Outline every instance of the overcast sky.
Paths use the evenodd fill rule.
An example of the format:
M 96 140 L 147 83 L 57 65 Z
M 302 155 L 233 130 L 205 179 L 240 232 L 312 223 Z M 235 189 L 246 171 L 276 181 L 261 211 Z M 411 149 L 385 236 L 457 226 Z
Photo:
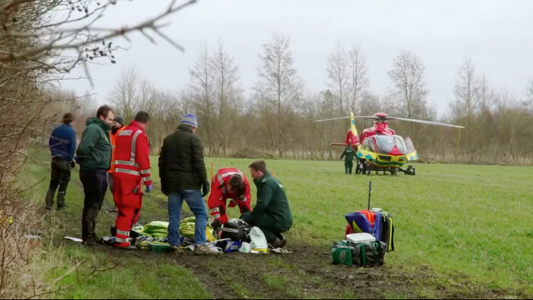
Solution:
M 386 71 L 390 69 L 394 57 L 404 48 L 415 53 L 424 61 L 429 91 L 429 101 L 438 105 L 439 115 L 444 112 L 453 96 L 454 81 L 458 68 L 464 60 L 471 58 L 479 72 L 484 72 L 493 86 L 507 88 L 520 95 L 524 94 L 528 78 L 533 78 L 533 0 L 444 0 L 440 1 L 390 0 L 371 1 L 362 0 L 200 0 L 197 3 L 170 17 L 172 25 L 163 30 L 186 49 L 184 54 L 159 38 L 156 46 L 138 34 L 131 35 L 131 44 L 122 39 L 114 43 L 131 49 L 116 53 L 117 65 L 92 65 L 90 71 L 96 85 L 92 91 L 87 80 L 64 82 L 63 87 L 75 90 L 81 94 L 87 91 L 95 94 L 99 104 L 107 103 L 107 95 L 114 87 L 115 82 L 128 67 L 135 66 L 140 73 L 149 77 L 159 88 L 180 90 L 188 81 L 188 67 L 196 61 L 196 50 L 205 41 L 214 48 L 219 37 L 224 40 L 227 51 L 235 56 L 244 87 L 250 90 L 257 77 L 258 54 L 263 43 L 269 41 L 274 31 L 289 35 L 295 64 L 307 87 L 316 90 L 324 89 L 327 78 L 326 67 L 328 55 L 333 51 L 338 40 L 347 46 L 358 42 L 367 60 L 371 89 L 382 93 L 390 84 Z M 98 24 L 115 27 L 136 23 L 166 8 L 168 0 L 119 1 Z M 77 74 L 82 74 L 81 67 Z

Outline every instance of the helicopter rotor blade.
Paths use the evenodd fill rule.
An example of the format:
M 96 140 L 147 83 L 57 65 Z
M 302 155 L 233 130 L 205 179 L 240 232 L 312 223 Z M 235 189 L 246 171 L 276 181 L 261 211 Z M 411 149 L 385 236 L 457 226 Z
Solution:
M 346 119 L 350 119 L 349 115 L 348 117 L 337 117 L 333 118 L 321 119 L 316 119 L 312 121 L 314 122 L 319 122 L 328 121 L 337 120 Z
M 379 119 L 379 117 L 377 116 L 354 116 L 354 119 Z
M 431 125 L 435 125 L 451 127 L 458 128 L 466 128 L 462 126 L 461 126 L 443 123 L 436 122 L 423 120 L 411 119 L 395 117 L 389 117 L 386 119 L 393 120 L 397 120 L 413 122 Z
M 313 122 L 317 122 L 330 121 L 334 120 L 349 119 L 352 117 L 348 116 L 346 117 L 339 117 L 323 119 L 317 119 L 313 120 Z M 374 116 L 355 116 L 352 118 L 357 119 L 378 119 L 378 117 Z

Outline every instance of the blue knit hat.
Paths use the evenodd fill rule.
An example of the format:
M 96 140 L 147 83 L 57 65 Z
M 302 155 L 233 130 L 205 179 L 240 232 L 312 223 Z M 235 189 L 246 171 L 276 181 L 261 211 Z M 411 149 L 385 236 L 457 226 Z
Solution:
M 185 124 L 193 127 L 198 128 L 197 118 L 195 115 L 191 113 L 188 113 L 184 115 L 180 123 L 181 124 Z

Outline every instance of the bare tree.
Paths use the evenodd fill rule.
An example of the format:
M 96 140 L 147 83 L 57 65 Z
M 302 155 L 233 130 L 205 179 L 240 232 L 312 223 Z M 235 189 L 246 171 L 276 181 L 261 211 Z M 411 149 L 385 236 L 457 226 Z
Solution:
M 122 115 L 125 120 L 131 120 L 139 106 L 139 89 L 140 79 L 135 67 L 130 67 L 127 71 L 122 74 L 120 79 L 116 81 L 115 88 L 109 93 L 108 99 L 115 109 L 117 114 Z
M 202 123 L 202 127 L 207 128 L 214 128 L 216 125 L 218 112 L 220 108 L 216 100 L 215 91 L 215 71 L 213 67 L 212 60 L 206 43 L 204 43 L 198 53 L 198 59 L 192 68 L 189 68 L 190 79 L 189 90 L 195 101 L 195 110 Z M 200 134 L 204 139 L 209 156 L 213 156 L 216 150 L 216 133 L 211 130 L 206 130 L 200 133 Z
M 459 69 L 454 90 L 454 93 L 456 98 L 452 105 L 458 114 L 462 114 L 462 117 L 466 117 L 472 123 L 475 114 L 479 111 L 481 98 L 480 91 L 480 81 L 476 74 L 475 68 L 471 60 L 469 59 L 463 63 Z
M 405 117 L 410 118 L 421 118 L 426 104 L 426 99 L 429 92 L 426 86 L 425 75 L 425 66 L 418 56 L 411 52 L 407 51 L 402 51 L 393 61 L 393 69 L 387 72 L 393 84 L 393 96 L 395 96 L 402 108 Z
M 119 47 L 113 47 L 112 42 L 116 37 L 123 37 L 127 39 L 126 35 L 135 31 L 140 31 L 146 38 L 155 43 L 155 39 L 147 33 L 151 32 L 167 41 L 180 50 L 183 48 L 159 30 L 167 24 L 159 24 L 159 22 L 167 17 L 196 2 L 192 0 L 178 5 L 176 0 L 169 1 L 167 8 L 152 18 L 141 20 L 134 24 L 116 29 L 112 28 L 100 28 L 95 25 L 110 5 L 116 5 L 117 1 L 111 1 L 105 4 L 95 0 L 59 0 L 49 1 L 27 0 L 3 0 L 4 4 L 1 9 L 0 22 L 4 28 L 1 38 L 16 38 L 20 40 L 30 38 L 41 39 L 25 49 L 8 48 L 0 52 L 0 62 L 4 68 L 13 68 L 5 64 L 15 62 L 26 62 L 25 68 L 47 72 L 52 70 L 61 73 L 67 73 L 82 62 L 87 71 L 86 63 L 90 62 L 99 57 L 107 57 L 112 63 L 116 63 L 113 51 Z M 17 30 L 17 24 L 20 20 L 30 22 L 25 31 Z M 57 12 L 69 12 L 62 16 Z M 70 51 L 71 55 L 64 55 Z
M 523 102 L 525 107 L 529 110 L 533 112 L 533 79 L 530 79 L 528 82 L 527 86 L 526 93 L 525 101 Z
M 258 96 L 258 100 L 264 102 L 266 109 L 273 109 L 275 117 L 268 127 L 270 129 L 272 137 L 277 137 L 274 139 L 280 157 L 283 157 L 284 147 L 287 145 L 285 131 L 290 126 L 288 118 L 284 118 L 285 112 L 290 112 L 293 108 L 301 99 L 301 94 L 304 84 L 293 64 L 293 58 L 290 49 L 290 41 L 289 37 L 278 34 L 273 34 L 272 40 L 268 43 L 263 44 L 263 53 L 259 55 L 261 65 L 258 71 L 259 78 L 254 88 Z
M 464 122 L 466 128 L 462 143 L 467 150 L 471 159 L 478 145 L 477 141 L 479 130 L 477 127 L 476 117 L 480 111 L 481 93 L 481 83 L 476 73 L 475 67 L 470 59 L 467 59 L 459 68 L 454 89 L 455 99 L 451 105 L 455 120 Z
M 366 98 L 367 90 L 370 82 L 367 75 L 368 69 L 366 62 L 366 58 L 363 54 L 358 44 L 357 44 L 352 47 L 352 49 L 348 52 L 349 56 L 349 72 L 350 77 L 349 88 L 350 93 L 349 100 L 349 104 L 351 109 L 355 114 L 359 104 Z
M 230 135 L 236 130 L 236 123 L 234 122 L 239 112 L 239 107 L 243 97 L 243 90 L 239 82 L 240 79 L 238 74 L 239 70 L 238 66 L 234 63 L 234 58 L 228 54 L 224 48 L 224 43 L 220 39 L 217 50 L 213 55 L 211 59 L 214 72 L 215 92 L 215 96 L 218 100 L 218 107 L 219 105 L 217 127 L 219 132 L 217 150 L 220 150 L 225 156 L 230 138 Z
M 392 101 L 394 101 L 400 112 L 403 117 L 420 119 L 427 118 L 427 97 L 429 92 L 426 86 L 425 75 L 425 67 L 420 58 L 413 53 L 408 51 L 402 51 L 393 61 L 393 69 L 387 72 L 393 85 L 391 92 Z M 418 128 L 417 124 L 409 123 L 404 126 L 407 127 L 407 134 L 411 134 L 414 128 Z
M 334 106 L 338 107 L 340 115 L 346 113 L 344 105 L 345 104 L 348 92 L 347 91 L 349 87 L 350 83 L 350 74 L 348 68 L 348 55 L 344 47 L 338 42 L 334 51 L 329 56 L 326 70 L 328 74 L 330 81 L 327 85 L 333 92 L 338 98 L 338 103 Z

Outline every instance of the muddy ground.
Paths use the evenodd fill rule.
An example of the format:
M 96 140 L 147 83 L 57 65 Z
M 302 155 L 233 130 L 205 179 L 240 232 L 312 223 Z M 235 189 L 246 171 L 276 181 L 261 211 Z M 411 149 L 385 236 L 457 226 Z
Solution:
M 528 298 L 519 292 L 472 285 L 466 278 L 458 276 L 454 280 L 454 286 L 446 286 L 438 282 L 442 279 L 438 279 L 428 267 L 421 267 L 416 274 L 398 268 L 387 266 L 363 268 L 332 264 L 328 247 L 313 247 L 294 242 L 287 246 L 294 253 L 290 254 L 252 254 L 234 253 L 222 254 L 215 257 L 209 256 L 195 256 L 189 253 L 183 255 L 167 254 L 158 254 L 143 250 L 129 252 L 108 246 L 98 246 L 98 250 L 108 252 L 110 256 L 123 257 L 130 256 L 142 259 L 159 260 L 163 263 L 173 263 L 188 268 L 202 282 L 213 295 L 213 299 L 247 299 L 251 298 L 292 299 L 316 298 L 373 299 L 407 298 L 416 299 L 426 298 L 459 299 L 485 299 L 506 298 L 510 295 L 519 298 Z
M 98 245 L 95 250 L 106 252 L 110 264 L 120 264 L 125 261 L 124 256 L 136 257 L 145 260 L 156 260 L 152 263 L 172 263 L 189 269 L 216 299 L 247 299 L 251 298 L 290 299 L 317 298 L 372 299 L 409 298 L 414 299 L 429 298 L 456 299 L 475 298 L 480 299 L 509 298 L 529 298 L 519 291 L 502 290 L 485 286 L 474 285 L 464 276 L 452 276 L 453 285 L 443 283 L 443 278 L 437 276 L 428 266 L 421 266 L 415 271 L 394 267 L 387 264 L 387 257 L 394 257 L 394 252 L 385 254 L 385 266 L 365 268 L 352 267 L 341 265 L 332 265 L 329 244 L 322 247 L 309 246 L 300 241 L 292 240 L 290 232 L 286 234 L 288 241 L 287 248 L 294 253 L 288 254 L 255 254 L 231 253 L 214 256 L 195 256 L 190 253 L 182 255 L 153 253 L 147 250 L 125 251 L 108 246 Z M 156 202 L 159 210 L 142 215 L 139 223 L 144 224 L 154 219 L 167 218 L 166 203 L 156 198 L 146 195 L 147 200 Z M 105 203 L 101 213 L 108 216 L 104 218 L 114 219 L 114 214 L 106 213 L 111 207 Z

